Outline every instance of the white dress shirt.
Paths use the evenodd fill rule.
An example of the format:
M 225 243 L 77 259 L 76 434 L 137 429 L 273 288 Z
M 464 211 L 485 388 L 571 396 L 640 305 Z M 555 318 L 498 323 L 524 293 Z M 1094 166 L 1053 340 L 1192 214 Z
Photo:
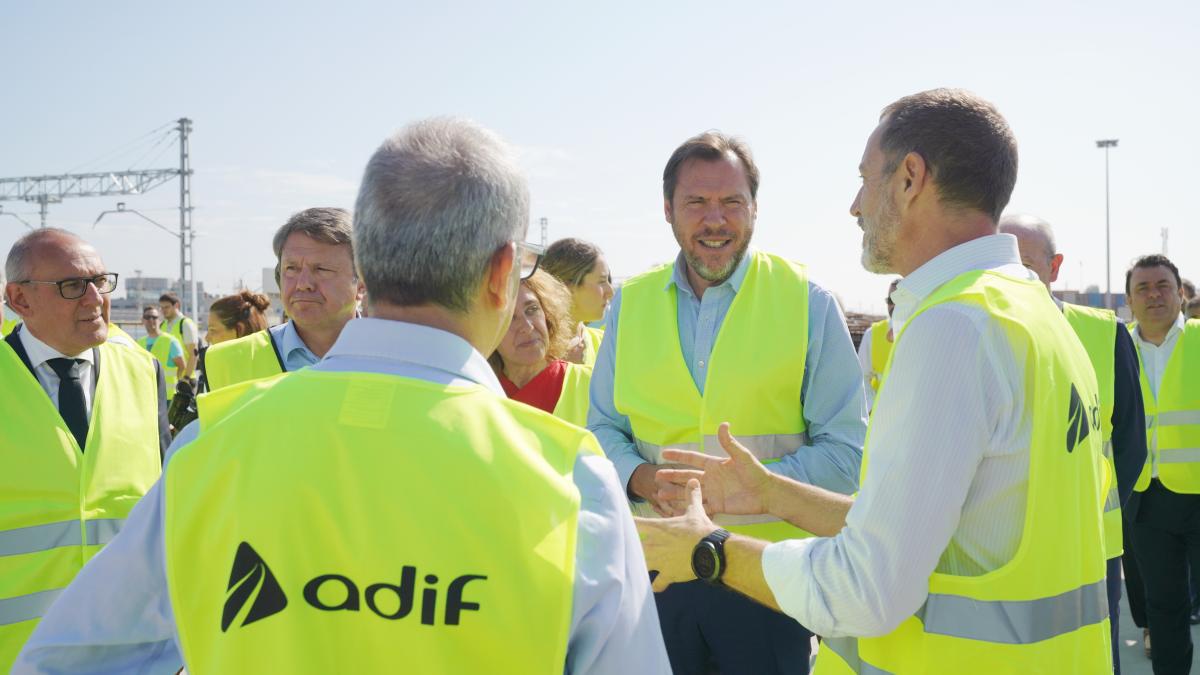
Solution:
M 1170 328 L 1161 345 L 1157 345 L 1143 339 L 1140 328 L 1136 326 L 1132 333 L 1140 358 L 1143 371 L 1153 396 L 1157 398 L 1162 379 L 1178 339 L 1185 327 L 1185 318 L 1180 313 Z M 1156 453 L 1150 452 L 1152 478 L 1158 476 L 1157 458 Z M 1157 424 L 1153 430 L 1154 437 L 1150 445 L 1151 449 L 1157 446 Z
M 164 528 L 164 491 L 161 479 L 134 508 L 120 534 L 89 562 L 49 610 L 19 656 L 12 673 L 71 673 L 75 675 L 122 673 L 175 673 L 181 663 L 177 632 L 166 580 Z M 581 496 L 577 535 L 573 603 L 565 673 L 627 674 L 668 674 L 670 670 L 643 553 L 622 486 L 611 463 L 600 455 L 579 454 L 572 475 Z M 313 368 L 317 370 L 382 373 L 451 385 L 481 385 L 502 397 L 504 392 L 487 360 L 460 337 L 433 328 L 394 321 L 367 318 L 350 321 L 324 359 Z M 198 431 L 196 422 L 183 429 L 167 453 L 167 462 L 179 448 L 195 439 Z
M 932 572 L 974 576 L 996 569 L 1011 560 L 1019 544 L 1024 516 L 1032 419 L 1024 404 L 1023 357 L 1013 352 L 1001 326 L 979 307 L 953 302 L 937 305 L 906 324 L 925 298 L 961 273 L 987 269 L 1019 279 L 1037 280 L 1021 263 L 1014 236 L 1003 234 L 979 238 L 945 251 L 906 277 L 892 295 L 895 305 L 892 324 L 898 337 L 888 381 L 873 409 L 869 459 L 860 493 L 847 515 L 845 527 L 835 537 L 775 542 L 763 552 L 763 573 L 782 610 L 819 635 L 864 637 L 886 634 L 918 610 L 925 600 Z
M 89 421 L 95 392 L 96 379 L 94 372 L 93 351 L 89 349 L 77 355 L 64 355 L 33 335 L 26 324 L 19 332 L 19 338 L 33 367 L 38 380 L 57 410 L 60 384 L 60 378 L 47 362 L 51 359 L 60 358 L 79 359 L 83 361 L 80 365 L 80 378 L 83 390 L 85 405 Z

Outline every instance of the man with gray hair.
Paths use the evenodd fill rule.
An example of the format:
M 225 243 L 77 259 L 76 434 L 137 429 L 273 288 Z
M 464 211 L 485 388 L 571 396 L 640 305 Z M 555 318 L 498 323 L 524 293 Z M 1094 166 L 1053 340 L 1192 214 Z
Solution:
M 204 356 L 204 371 L 209 387 L 213 390 L 245 381 L 294 371 L 314 364 L 327 353 L 349 321 L 354 317 L 365 290 L 355 268 L 351 215 L 346 210 L 338 208 L 310 208 L 293 215 L 273 236 L 273 249 L 277 260 L 275 274 L 289 321 L 275 327 L 211 346 Z
M 331 672 L 670 673 L 641 548 L 615 472 L 588 432 L 506 398 L 487 361 L 507 330 L 520 281 L 537 270 L 538 248 L 524 242 L 529 202 L 526 181 L 496 135 L 467 121 L 437 118 L 412 125 L 385 141 L 367 164 L 356 208 L 356 260 L 367 289 L 371 317 L 350 322 L 320 364 L 303 371 L 222 389 L 202 399 L 202 428 L 195 441 L 181 448 L 106 560 L 98 560 L 63 597 L 26 650 L 15 672 L 99 673 L 148 664 L 177 649 L 191 673 Z
M 1110 615 L 1114 670 L 1119 674 L 1119 605 L 1121 597 L 1121 564 L 1123 556 L 1129 566 L 1137 565 L 1132 550 L 1124 551 L 1122 519 L 1123 506 L 1129 506 L 1129 518 L 1135 517 L 1138 500 L 1130 497 L 1147 456 L 1143 402 L 1139 379 L 1139 362 L 1133 341 L 1126 326 L 1112 311 L 1065 303 L 1051 295 L 1082 343 L 1095 370 L 1100 387 L 1101 421 L 1106 462 L 1110 476 L 1110 488 L 1106 496 L 1104 518 L 1107 576 L 1106 581 Z M 1023 265 L 1036 274 L 1049 293 L 1051 283 L 1057 280 L 1064 255 L 1057 251 L 1053 230 L 1049 222 L 1035 216 L 1016 214 L 1004 216 L 999 223 L 999 232 L 1015 236 Z M 1140 575 L 1134 574 L 1135 580 L 1128 583 L 1140 583 Z M 1145 649 L 1149 650 L 1148 638 L 1144 635 Z M 1141 597 L 1140 588 L 1130 597 Z

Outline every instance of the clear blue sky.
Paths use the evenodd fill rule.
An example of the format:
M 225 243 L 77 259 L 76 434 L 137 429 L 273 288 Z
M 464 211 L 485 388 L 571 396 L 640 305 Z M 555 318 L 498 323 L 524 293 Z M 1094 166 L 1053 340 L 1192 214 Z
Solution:
M 840 295 L 848 308 L 882 312 L 886 281 L 859 268 L 860 233 L 847 211 L 857 186 L 857 162 L 881 107 L 902 95 L 937 86 L 964 86 L 995 102 L 1014 128 L 1022 150 L 1020 174 L 1010 210 L 1040 214 L 1056 225 L 1066 285 L 1104 284 L 1104 161 L 1095 139 L 1120 138 L 1112 157 L 1113 290 L 1133 256 L 1161 250 L 1160 228 L 1170 227 L 1169 250 L 1187 276 L 1200 280 L 1200 230 L 1196 211 L 1174 206 L 1196 195 L 1200 147 L 1193 118 L 1200 107 L 1200 5 L 1194 2 L 995 3 L 973 10 L 968 3 L 722 3 L 716 2 L 502 3 L 208 2 L 9 3 L 0 55 L 7 66 L 0 109 L 0 177 L 63 173 L 181 116 L 192 117 L 198 276 L 212 291 L 261 285 L 261 268 L 271 266 L 270 235 L 291 213 L 313 205 L 351 206 L 363 164 L 382 139 L 404 123 L 436 113 L 471 116 L 521 147 L 533 194 L 532 241 L 538 216 L 551 219 L 551 237 L 580 236 L 600 243 L 619 277 L 673 257 L 677 247 L 662 216 L 660 176 L 667 155 L 684 138 L 710 127 L 741 135 L 752 145 L 762 172 L 756 244 L 809 263 L 813 277 Z M 118 199 L 78 199 L 52 207 L 50 223 L 83 233 L 98 245 L 110 268 L 125 275 L 176 276 L 177 241 L 130 216 L 90 224 Z M 173 227 L 178 188 L 172 183 L 124 202 Z M 0 252 L 24 230 L 16 219 L 0 216 Z M 4 201 L 4 209 L 35 222 L 36 205 Z M 84 169 L 124 169 L 138 158 L 126 156 Z M 169 151 L 158 163 L 169 167 L 178 160 Z

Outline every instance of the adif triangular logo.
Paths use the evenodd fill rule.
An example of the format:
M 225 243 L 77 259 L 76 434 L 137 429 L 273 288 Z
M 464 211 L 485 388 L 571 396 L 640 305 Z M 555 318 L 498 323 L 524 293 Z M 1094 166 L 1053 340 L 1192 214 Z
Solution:
M 1077 445 L 1088 437 L 1091 425 L 1089 417 L 1085 406 L 1074 384 L 1071 387 L 1068 417 L 1068 423 L 1066 443 L 1068 453 L 1072 452 Z
M 255 550 L 246 542 L 242 542 L 237 549 L 227 590 L 227 595 L 222 616 L 221 629 L 224 633 L 231 626 L 249 600 L 254 599 L 240 626 L 244 626 L 282 611 L 287 605 L 287 599 L 280 586 L 267 565 Z

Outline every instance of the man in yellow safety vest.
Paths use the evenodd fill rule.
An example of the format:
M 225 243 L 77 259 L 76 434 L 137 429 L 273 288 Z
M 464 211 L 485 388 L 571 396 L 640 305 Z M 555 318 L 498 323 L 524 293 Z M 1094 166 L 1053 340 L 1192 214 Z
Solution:
M 868 412 L 873 405 L 875 396 L 881 383 L 894 341 L 894 335 L 891 324 L 891 319 L 895 306 L 891 296 L 900 280 L 895 278 L 889 285 L 885 301 L 887 309 L 887 317 L 871 325 L 861 338 L 858 349 L 858 357 L 864 380 L 864 389 L 867 395 Z
M 506 333 L 521 278 L 534 272 L 539 257 L 525 242 L 529 193 L 511 153 L 496 135 L 464 120 L 441 118 L 413 124 L 385 141 L 368 162 L 355 210 L 356 261 L 370 298 L 370 317 L 349 322 L 322 362 L 309 369 L 220 389 L 200 399 L 199 433 L 181 437 L 163 475 L 123 537 L 66 592 L 22 655 L 15 672 L 103 673 L 121 670 L 127 664 L 164 666 L 163 655 L 179 657 L 192 675 L 262 673 L 670 673 L 643 558 L 617 476 L 589 432 L 506 397 L 486 359 Z
M 730 459 L 683 451 L 664 451 L 665 458 L 700 468 L 673 470 L 673 478 L 692 476 L 685 487 L 663 495 L 686 514 L 669 520 L 639 520 L 650 568 L 659 570 L 655 588 L 695 578 L 718 582 L 795 617 L 824 637 L 816 665 L 817 673 L 1104 673 L 1112 668 L 1100 498 L 1105 473 L 1096 378 L 1085 351 L 1037 278 L 1022 266 L 1014 238 L 997 234 L 996 223 L 1011 194 L 1017 171 L 1016 142 L 1003 116 L 989 103 L 963 90 L 937 89 L 903 97 L 885 108 L 860 162 L 862 184 L 850 210 L 863 230 L 863 265 L 870 271 L 903 276 L 895 294 L 895 350 L 871 416 L 859 493 L 851 499 L 768 472 L 722 424 L 720 440 Z M 705 512 L 776 515 L 820 536 L 774 543 L 723 532 Z
M 164 370 L 167 398 L 169 402 L 174 396 L 178 373 L 184 371 L 186 366 L 182 344 L 173 335 L 161 331 L 159 327 L 161 318 L 157 307 L 148 306 L 143 309 L 142 321 L 147 334 L 137 340 L 137 344 L 152 354 L 161 365 Z

